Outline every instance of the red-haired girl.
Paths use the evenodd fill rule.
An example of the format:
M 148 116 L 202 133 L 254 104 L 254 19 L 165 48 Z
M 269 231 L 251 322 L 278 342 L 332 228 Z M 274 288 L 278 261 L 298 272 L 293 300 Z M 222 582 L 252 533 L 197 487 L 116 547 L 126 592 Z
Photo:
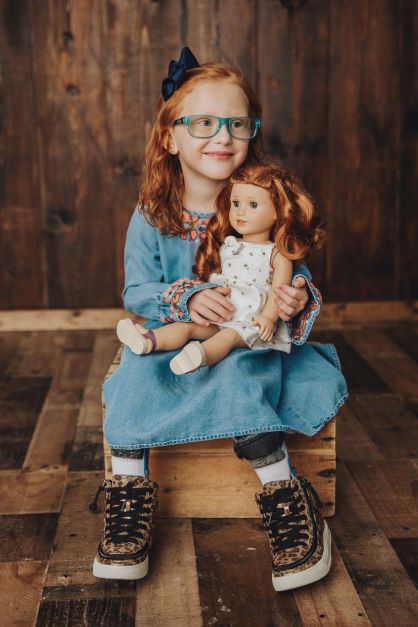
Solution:
M 329 530 L 319 512 L 319 500 L 312 485 L 292 468 L 284 439 L 284 432 L 298 432 L 313 436 L 336 413 L 348 394 L 334 346 L 305 343 L 322 300 L 304 263 L 295 261 L 291 285 L 283 284 L 275 288 L 273 298 L 282 320 L 288 325 L 292 351 L 236 349 L 210 368 L 202 368 L 187 376 L 176 376 L 168 366 L 175 353 L 160 350 L 139 357 L 125 347 L 120 366 L 103 386 L 106 411 L 105 436 L 111 448 L 113 477 L 102 486 L 106 494 L 105 532 L 94 561 L 93 573 L 100 578 L 137 579 L 146 576 L 157 504 L 157 484 L 149 478 L 147 453 L 153 447 L 202 440 L 232 437 L 236 456 L 250 461 L 264 488 L 256 496 L 269 536 L 273 565 L 273 586 L 280 591 L 313 582 L 327 574 L 331 563 Z M 144 325 L 152 342 L 152 330 L 176 322 L 201 324 L 208 329 L 232 319 L 234 307 L 228 298 L 231 288 L 198 278 L 193 271 L 197 249 L 205 238 L 207 226 L 215 211 L 215 199 L 240 166 L 256 166 L 264 161 L 260 130 L 261 104 L 240 70 L 215 63 L 199 64 L 188 48 L 184 48 L 179 61 L 171 61 L 167 78 L 163 81 L 157 116 L 146 150 L 144 174 L 138 204 L 129 223 L 125 251 L 125 286 L 122 295 L 125 309 L 147 319 Z M 298 195 L 284 182 L 284 189 L 296 213 Z M 285 245 L 286 250 L 294 252 L 291 239 Z

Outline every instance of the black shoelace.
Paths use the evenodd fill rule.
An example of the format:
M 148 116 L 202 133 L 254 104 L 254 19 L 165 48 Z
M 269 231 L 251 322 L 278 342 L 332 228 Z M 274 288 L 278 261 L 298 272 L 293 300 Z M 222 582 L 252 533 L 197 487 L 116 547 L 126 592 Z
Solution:
M 283 550 L 301 545 L 308 545 L 305 541 L 310 536 L 303 531 L 309 528 L 306 523 L 307 519 L 306 514 L 301 514 L 299 504 L 302 498 L 299 494 L 295 494 L 297 488 L 287 487 L 278 489 L 269 495 L 261 496 L 260 501 L 261 508 L 266 529 L 269 533 L 272 543 L 276 550 Z
M 133 482 L 129 482 L 123 487 L 113 487 L 109 489 L 110 497 L 107 501 L 106 506 L 107 513 L 106 520 L 106 536 L 114 542 L 125 542 L 134 541 L 143 537 L 143 533 L 147 528 L 147 521 L 152 513 L 150 508 L 143 508 L 152 502 L 152 498 L 148 488 L 137 488 L 132 486 Z M 97 501 L 101 492 L 106 490 L 104 486 L 100 486 L 93 501 L 89 507 L 91 511 L 97 512 Z

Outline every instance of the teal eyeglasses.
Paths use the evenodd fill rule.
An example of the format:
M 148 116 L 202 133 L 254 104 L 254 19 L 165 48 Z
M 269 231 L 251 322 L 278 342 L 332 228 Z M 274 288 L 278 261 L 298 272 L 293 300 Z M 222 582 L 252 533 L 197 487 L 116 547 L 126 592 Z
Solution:
M 198 138 L 210 138 L 215 136 L 224 124 L 226 125 L 228 132 L 233 138 L 247 140 L 251 139 L 255 137 L 261 125 L 261 119 L 253 117 L 241 117 L 225 118 L 211 115 L 199 114 L 182 117 L 174 121 L 173 126 L 182 124 L 187 125 L 189 134 L 193 137 Z

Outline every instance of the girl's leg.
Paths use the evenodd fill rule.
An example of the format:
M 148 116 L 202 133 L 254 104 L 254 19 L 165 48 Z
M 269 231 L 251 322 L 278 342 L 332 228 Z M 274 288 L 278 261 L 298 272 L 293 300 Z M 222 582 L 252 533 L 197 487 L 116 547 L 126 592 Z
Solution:
M 129 450 L 119 449 L 111 449 L 113 478 L 104 482 L 90 508 L 97 512 L 97 499 L 101 490 L 105 491 L 105 505 L 104 532 L 93 565 L 93 575 L 100 578 L 111 579 L 141 579 L 148 573 L 149 551 L 151 546 L 157 506 L 157 498 L 158 484 L 148 478 L 148 449 Z
M 292 465 L 288 453 L 283 432 L 268 432 L 242 436 L 238 436 L 233 439 L 234 451 L 239 458 L 248 460 L 263 485 L 270 481 L 289 479 L 296 474 L 295 470 Z
M 327 524 L 323 519 L 319 511 L 322 504 L 316 491 L 306 478 L 298 475 L 291 464 L 282 432 L 234 437 L 234 450 L 238 457 L 247 459 L 255 470 L 263 485 L 263 490 L 255 495 L 269 539 L 273 567 L 272 572 L 272 583 L 276 591 L 289 590 L 316 582 L 326 576 L 331 566 L 331 535 Z

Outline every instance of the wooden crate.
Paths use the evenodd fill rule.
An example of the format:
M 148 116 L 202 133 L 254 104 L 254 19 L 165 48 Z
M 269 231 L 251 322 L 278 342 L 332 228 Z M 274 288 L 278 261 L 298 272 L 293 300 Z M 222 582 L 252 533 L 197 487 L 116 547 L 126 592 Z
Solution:
M 150 477 L 159 484 L 159 503 L 158 512 L 160 517 L 179 518 L 200 518 L 259 517 L 259 511 L 254 498 L 254 493 L 262 488 L 255 472 L 245 460 L 239 460 L 233 452 L 232 437 L 219 440 L 212 440 L 155 448 L 150 451 Z M 321 512 L 326 518 L 335 514 L 336 464 L 336 424 L 334 416 L 319 433 L 311 437 L 299 434 L 289 434 L 286 438 L 287 446 L 293 463 L 298 473 L 304 475 L 314 486 L 324 504 Z M 104 439 L 106 479 L 112 476 L 110 449 Z M 122 349 L 121 346 L 106 376 L 106 380 L 119 366 Z

